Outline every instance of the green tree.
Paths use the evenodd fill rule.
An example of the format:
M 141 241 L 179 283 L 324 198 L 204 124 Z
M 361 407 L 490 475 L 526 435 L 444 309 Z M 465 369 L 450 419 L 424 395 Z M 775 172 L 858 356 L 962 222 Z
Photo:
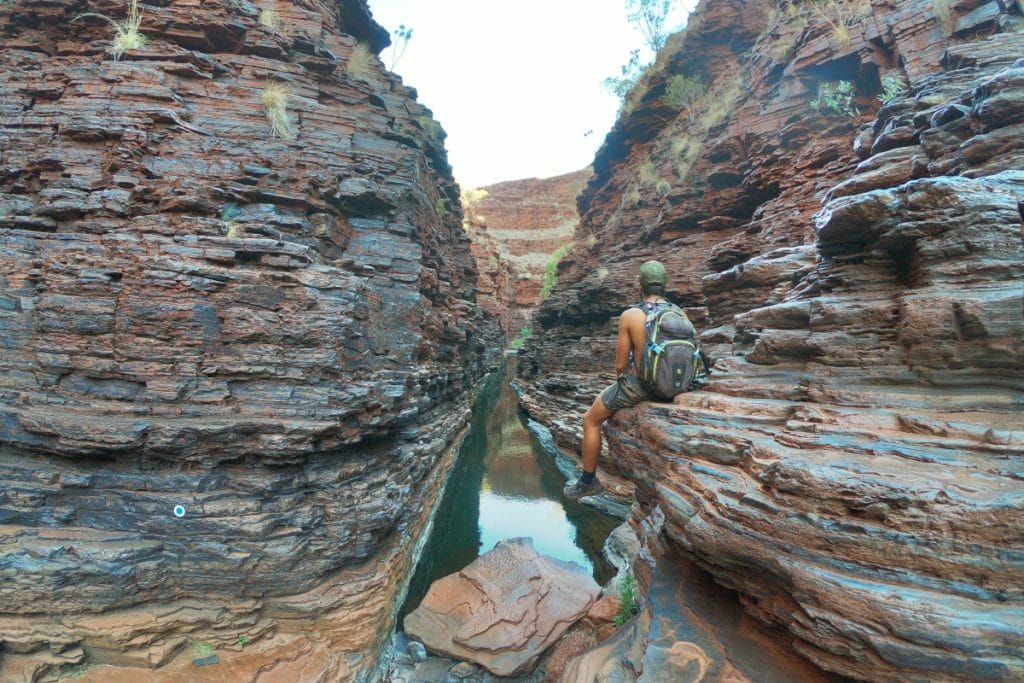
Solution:
M 637 26 L 651 50 L 655 53 L 664 46 L 668 33 L 666 29 L 666 22 L 673 0 L 626 0 L 626 6 L 629 20 Z
M 602 82 L 605 89 L 620 98 L 624 98 L 636 83 L 643 71 L 643 68 L 640 63 L 640 50 L 638 48 L 631 51 L 629 59 L 626 64 L 621 67 L 621 73 L 620 77 L 608 77 Z
M 406 50 L 413 33 L 413 28 L 400 24 L 398 28 L 393 32 L 395 39 L 392 49 L 389 70 L 393 71 Z

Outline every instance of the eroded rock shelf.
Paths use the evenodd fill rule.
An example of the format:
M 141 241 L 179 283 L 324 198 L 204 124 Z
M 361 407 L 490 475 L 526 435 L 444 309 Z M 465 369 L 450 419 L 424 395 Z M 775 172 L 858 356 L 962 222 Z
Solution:
M 824 15 L 761 13 L 740 2 L 706 0 L 609 134 L 583 197 L 576 244 L 559 269 L 559 285 L 537 311 L 538 326 L 519 360 L 526 407 L 567 450 L 578 452 L 582 411 L 612 377 L 616 315 L 637 299 L 635 280 L 639 263 L 655 257 L 669 266 L 669 296 L 687 307 L 715 364 L 709 386 L 665 404 L 648 404 L 619 414 L 608 424 L 601 469 L 634 481 L 640 510 L 664 512 L 666 536 L 720 583 L 737 590 L 751 615 L 789 630 L 797 649 L 824 669 L 862 680 L 1006 680 L 1024 677 L 1024 459 L 1024 352 L 1022 214 L 1024 203 L 1024 49 L 1020 10 L 1014 3 L 956 2 L 951 21 L 942 22 L 929 2 L 841 4 L 850 18 L 848 45 L 837 41 Z M 701 76 L 724 106 L 688 115 L 665 105 L 664 91 L 673 73 Z M 818 111 L 809 105 L 820 84 L 851 83 L 857 115 Z M 878 98 L 887 75 L 901 79 L 905 90 L 882 106 Z M 666 190 L 644 180 L 653 174 L 669 182 Z
M 344 680 L 370 676 L 414 559 L 415 540 L 430 514 L 499 330 L 475 305 L 476 273 L 438 123 L 374 56 L 389 40 L 360 0 L 278 5 L 277 27 L 260 24 L 257 7 L 231 2 L 140 4 L 145 46 L 116 61 L 106 51 L 114 35 L 109 24 L 85 11 L 123 19 L 124 2 L 54 3 L 20 0 L 0 5 L 0 443 L 0 680 L 53 678 L 60 666 L 103 666 L 105 682 L 157 668 L 163 680 L 192 680 L 204 674 L 191 661 L 216 648 L 222 670 L 242 681 L 260 672 L 286 680 Z M 274 138 L 265 111 L 265 92 L 276 85 L 285 91 L 294 140 Z M 365 65 L 354 58 L 359 42 L 371 47 Z

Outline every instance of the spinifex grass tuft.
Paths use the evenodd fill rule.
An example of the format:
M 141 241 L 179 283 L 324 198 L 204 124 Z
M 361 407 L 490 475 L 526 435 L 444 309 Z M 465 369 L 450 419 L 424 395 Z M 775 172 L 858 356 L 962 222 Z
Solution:
M 353 78 L 365 81 L 369 80 L 371 71 L 370 66 L 372 61 L 369 47 L 362 43 L 358 43 L 353 49 L 348 61 L 346 68 L 347 73 Z
M 279 13 L 275 9 L 269 8 L 264 8 L 260 10 L 258 17 L 258 22 L 260 25 L 275 31 L 279 30 L 281 25 L 281 21 Z
M 141 15 L 137 5 L 137 0 L 130 0 L 128 14 L 124 21 L 116 21 L 105 15 L 96 13 L 85 13 L 77 16 L 76 19 L 88 16 L 93 16 L 104 20 L 111 24 L 114 29 L 115 34 L 113 42 L 106 51 L 113 56 L 115 61 L 119 60 L 127 51 L 140 49 L 146 45 L 147 38 L 140 33 Z
M 295 138 L 296 134 L 287 115 L 287 106 L 288 94 L 282 84 L 274 82 L 268 82 L 262 94 L 262 101 L 265 113 L 271 128 L 271 137 L 291 140 Z

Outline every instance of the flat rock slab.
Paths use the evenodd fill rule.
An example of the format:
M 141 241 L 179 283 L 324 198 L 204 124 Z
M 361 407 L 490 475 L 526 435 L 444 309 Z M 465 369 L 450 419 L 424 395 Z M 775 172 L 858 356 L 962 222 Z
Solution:
M 420 606 L 405 618 L 404 627 L 408 635 L 423 642 L 431 651 L 480 664 L 497 676 L 513 676 L 531 670 L 543 652 L 563 635 L 569 627 L 585 615 L 600 593 L 600 587 L 580 565 L 539 555 L 528 537 L 502 541 L 463 570 L 434 582 Z

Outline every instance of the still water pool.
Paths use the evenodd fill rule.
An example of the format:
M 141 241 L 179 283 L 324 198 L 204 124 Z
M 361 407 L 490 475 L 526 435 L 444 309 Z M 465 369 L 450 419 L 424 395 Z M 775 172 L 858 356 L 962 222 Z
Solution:
M 584 566 L 602 586 L 615 572 L 600 554 L 605 538 L 620 521 L 563 498 L 561 492 L 566 481 L 526 428 L 520 414 L 516 396 L 508 382 L 514 373 L 514 357 L 505 372 L 495 373 L 488 379 L 474 408 L 469 432 L 463 444 L 435 520 L 433 530 L 413 578 L 401 618 L 418 605 L 433 581 L 461 569 L 505 539 L 523 536 L 531 537 L 537 552 Z

